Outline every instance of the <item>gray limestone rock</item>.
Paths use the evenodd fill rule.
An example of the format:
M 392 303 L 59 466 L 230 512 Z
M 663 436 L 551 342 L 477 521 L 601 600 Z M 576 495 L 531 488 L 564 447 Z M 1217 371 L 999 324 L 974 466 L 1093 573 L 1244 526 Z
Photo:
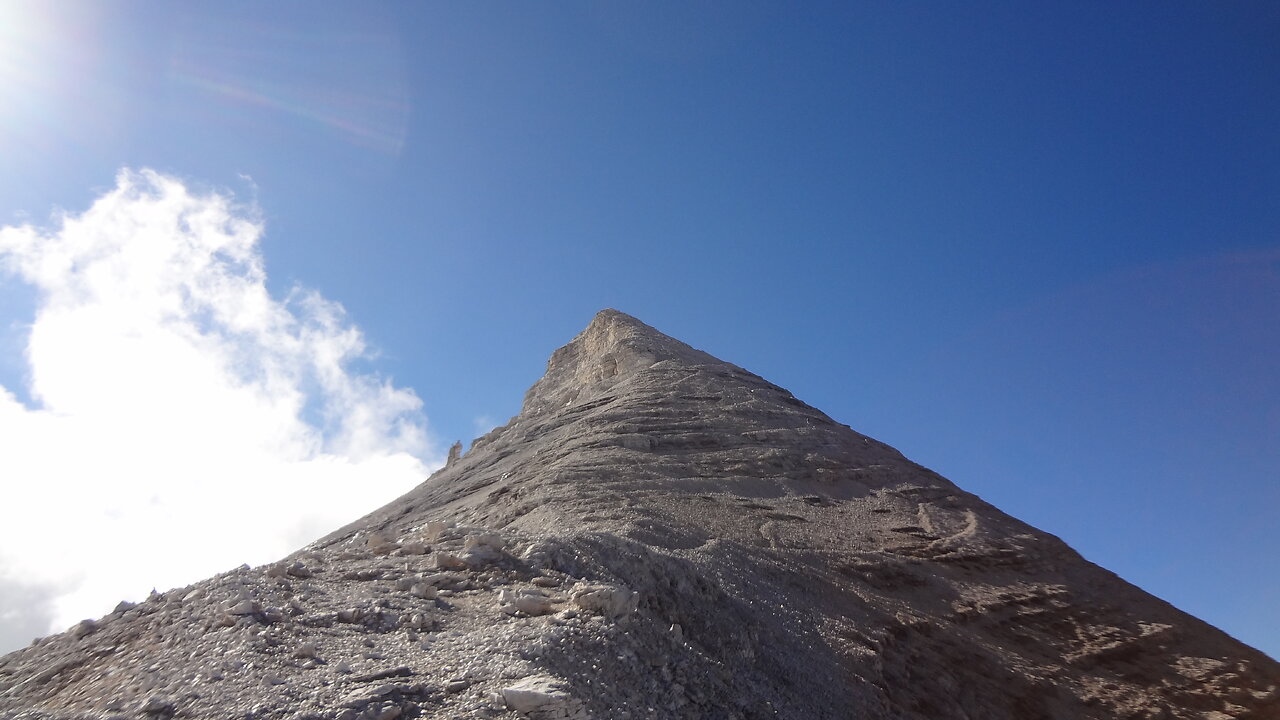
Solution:
M 1020 522 L 890 448 L 846 427 L 760 377 L 681 343 L 620 312 L 605 310 L 551 359 L 516 417 L 452 455 L 449 464 L 407 495 L 270 566 L 236 570 L 149 598 L 0 658 L 0 716 L 35 720 L 140 717 L 365 719 L 426 718 L 778 718 L 967 719 L 1162 718 L 1280 718 L 1280 664 L 1090 563 L 1056 538 Z
M 524 678 L 517 682 L 502 689 L 501 693 L 508 707 L 522 713 L 528 713 L 565 704 L 568 698 L 561 688 L 563 683 L 557 679 L 544 676 L 533 676 Z

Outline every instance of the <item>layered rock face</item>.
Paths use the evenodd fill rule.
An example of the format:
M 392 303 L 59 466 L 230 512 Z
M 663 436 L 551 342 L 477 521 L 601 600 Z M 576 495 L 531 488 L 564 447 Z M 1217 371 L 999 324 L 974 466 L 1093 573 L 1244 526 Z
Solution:
M 622 313 L 606 310 L 552 359 L 517 415 L 402 498 L 271 566 L 241 569 L 128 606 L 0 659 L 0 716 L 37 718 L 176 717 L 373 719 L 416 718 L 1198 718 L 1280 718 L 1280 664 L 1083 559 L 1058 539 L 1017 521 L 887 446 L 843 426 L 756 375 L 676 341 Z

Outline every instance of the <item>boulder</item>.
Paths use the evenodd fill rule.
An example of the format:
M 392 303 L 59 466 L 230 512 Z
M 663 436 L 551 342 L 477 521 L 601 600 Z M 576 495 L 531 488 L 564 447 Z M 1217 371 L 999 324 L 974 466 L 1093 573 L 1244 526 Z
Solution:
M 632 590 L 614 585 L 597 584 L 593 585 L 581 585 L 573 591 L 572 598 L 573 604 L 585 611 L 600 614 L 611 619 L 619 619 L 634 613 L 638 607 L 639 595 Z
M 526 677 L 501 690 L 502 697 L 508 708 L 525 715 L 537 711 L 546 711 L 566 704 L 570 697 L 561 689 L 563 682 L 550 676 L 541 675 Z

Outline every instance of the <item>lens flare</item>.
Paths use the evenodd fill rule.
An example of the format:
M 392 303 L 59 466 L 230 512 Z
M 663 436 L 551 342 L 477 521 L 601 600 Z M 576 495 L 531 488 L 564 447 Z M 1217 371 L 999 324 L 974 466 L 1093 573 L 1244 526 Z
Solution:
M 168 68 L 168 81 L 242 113 L 240 121 L 252 120 L 252 109 L 281 113 L 330 132 L 353 145 L 394 157 L 403 150 L 411 108 L 404 51 L 395 29 L 373 17 L 363 17 L 350 23 L 350 31 L 338 34 L 299 32 L 276 23 L 238 24 L 231 33 L 202 27 L 198 33 L 181 32 Z

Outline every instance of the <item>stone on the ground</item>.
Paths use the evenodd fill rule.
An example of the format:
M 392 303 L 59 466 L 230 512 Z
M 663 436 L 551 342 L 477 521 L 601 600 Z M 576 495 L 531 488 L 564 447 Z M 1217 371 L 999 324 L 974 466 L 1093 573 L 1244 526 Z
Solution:
M 583 585 L 573 592 L 572 600 L 575 605 L 585 611 L 597 613 L 612 619 L 619 619 L 635 612 L 638 606 L 639 597 L 637 593 L 628 589 L 612 585 Z
M 550 676 L 541 675 L 524 678 L 502 689 L 501 694 L 508 708 L 521 713 L 530 713 L 536 711 L 545 711 L 564 704 L 568 701 L 569 697 L 561 688 L 562 682 Z

